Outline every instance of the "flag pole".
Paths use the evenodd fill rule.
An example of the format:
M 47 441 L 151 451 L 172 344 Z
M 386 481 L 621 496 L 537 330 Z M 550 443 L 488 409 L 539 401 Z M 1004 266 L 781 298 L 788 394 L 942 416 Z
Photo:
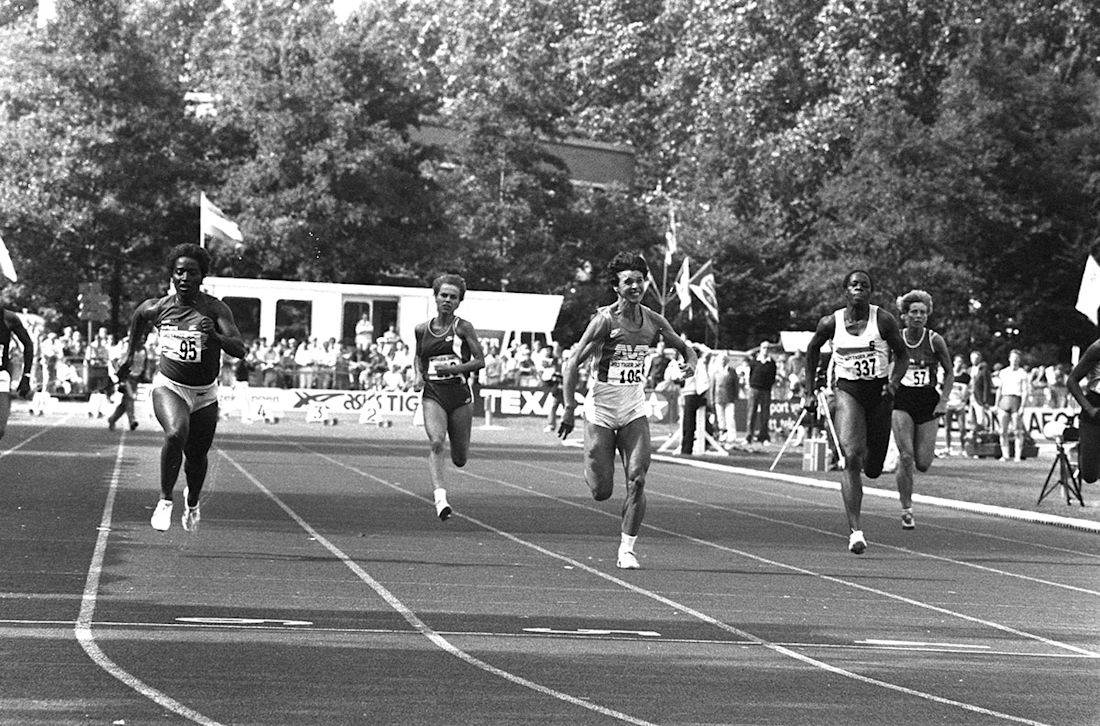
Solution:
M 203 192 L 200 191 L 199 208 L 200 208 L 199 241 L 199 246 L 205 249 L 205 238 L 203 220 L 203 206 L 202 202 Z
M 662 293 L 660 297 L 661 311 L 662 318 L 666 316 L 666 301 L 667 283 L 668 261 L 668 256 L 667 253 L 664 259 L 662 278 Z

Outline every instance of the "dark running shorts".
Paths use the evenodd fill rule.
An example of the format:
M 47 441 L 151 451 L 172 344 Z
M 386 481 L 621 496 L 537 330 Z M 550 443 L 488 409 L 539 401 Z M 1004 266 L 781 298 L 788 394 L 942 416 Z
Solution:
M 858 380 L 836 379 L 836 388 L 849 394 L 857 401 L 868 415 L 875 411 L 882 401 L 882 394 L 887 378 L 880 378 L 871 380 Z
M 940 397 L 939 392 L 933 387 L 915 387 L 899 386 L 896 392 L 893 408 L 896 411 L 902 411 L 908 413 L 916 425 L 920 425 L 936 418 L 935 409 Z
M 881 395 L 888 379 L 881 378 L 872 380 L 857 380 L 837 379 L 835 388 L 852 396 L 863 409 L 865 418 L 868 453 L 863 469 L 865 475 L 873 479 L 881 475 L 887 453 L 891 432 L 892 402 Z
M 455 383 L 444 383 L 425 381 L 423 392 L 423 399 L 432 400 L 439 404 L 448 415 L 465 405 L 471 404 L 473 399 L 470 387 L 463 381 Z

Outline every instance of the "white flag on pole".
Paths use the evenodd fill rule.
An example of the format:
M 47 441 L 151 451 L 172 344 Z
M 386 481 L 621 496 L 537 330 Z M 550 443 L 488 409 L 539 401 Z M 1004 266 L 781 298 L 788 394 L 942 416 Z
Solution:
M 665 263 L 666 267 L 672 263 L 673 256 L 678 250 L 678 233 L 675 212 L 675 208 L 670 206 L 669 210 L 668 227 L 665 234 L 666 242 Z
M 18 278 L 11 258 L 8 250 L 1 236 L 0 238 L 0 272 L 12 282 L 16 282 Z
M 681 266 L 674 285 L 676 293 L 680 303 L 680 310 L 691 310 L 690 273 L 689 258 L 685 257 L 682 262 Z
M 1098 308 L 1100 308 L 1100 266 L 1094 256 L 1090 254 L 1086 261 L 1075 308 L 1090 319 L 1094 325 L 1098 325 Z
M 200 192 L 200 235 L 205 247 L 205 237 L 209 235 L 236 242 L 243 242 L 243 236 L 237 224 L 226 217 L 219 208 L 212 203 L 203 192 Z

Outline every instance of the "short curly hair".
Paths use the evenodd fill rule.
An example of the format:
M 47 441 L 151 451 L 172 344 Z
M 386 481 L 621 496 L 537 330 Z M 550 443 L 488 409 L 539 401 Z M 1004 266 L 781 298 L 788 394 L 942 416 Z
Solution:
M 617 287 L 618 283 L 618 273 L 625 271 L 638 271 L 648 278 L 649 274 L 649 268 L 645 259 L 640 255 L 628 252 L 621 252 L 610 260 L 605 269 L 605 276 L 607 284 L 613 287 Z
M 896 303 L 901 314 L 906 314 L 909 308 L 913 303 L 918 302 L 923 303 L 927 308 L 929 318 L 933 310 L 933 303 L 931 295 L 923 289 L 914 289 L 898 297 Z
M 174 269 L 177 260 L 182 257 L 193 259 L 197 262 L 202 276 L 206 277 L 210 271 L 211 263 L 211 257 L 206 249 L 194 243 L 183 243 L 172 248 L 168 254 L 166 261 L 169 270 Z
M 438 276 L 434 279 L 432 284 L 433 294 L 437 296 L 443 284 L 449 284 L 455 286 L 459 291 L 459 301 L 463 300 L 468 287 L 463 277 L 459 275 L 450 273 L 446 273 Z

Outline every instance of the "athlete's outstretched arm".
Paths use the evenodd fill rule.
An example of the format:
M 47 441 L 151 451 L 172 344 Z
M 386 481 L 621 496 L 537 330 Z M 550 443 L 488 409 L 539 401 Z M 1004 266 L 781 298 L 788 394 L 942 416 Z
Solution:
M 947 402 L 954 383 L 955 375 L 950 352 L 943 336 L 938 333 L 934 333 L 931 341 L 935 354 L 944 373 L 942 381 L 941 394 L 935 409 L 935 415 L 940 416 L 946 414 Z
M 244 358 L 248 352 L 231 310 L 223 301 L 214 298 L 212 310 L 214 314 L 213 318 L 205 318 L 201 327 L 202 331 L 218 340 L 223 350 L 231 356 L 237 358 Z M 206 319 L 211 321 L 210 330 L 206 329 Z
M 816 408 L 816 396 L 817 372 L 820 361 L 820 352 L 825 343 L 833 337 L 835 330 L 835 316 L 827 315 L 820 319 L 816 329 L 807 346 L 805 365 L 805 376 L 806 382 L 803 400 L 803 408 L 812 411 Z
M 459 321 L 459 336 L 470 351 L 470 360 L 454 365 L 453 369 L 454 373 L 475 373 L 485 367 L 485 353 L 482 349 L 481 340 L 477 338 L 477 332 L 474 328 L 473 323 L 462 317 Z
M 656 313 L 653 314 L 657 317 L 661 336 L 665 343 L 680 352 L 684 359 L 683 369 L 685 373 L 693 373 L 697 365 L 697 354 L 695 348 L 687 343 L 672 327 L 664 317 Z
M 9 329 L 17 338 L 23 348 L 23 370 L 17 388 L 17 394 L 25 399 L 30 394 L 30 377 L 34 359 L 34 344 L 21 319 L 17 314 L 5 311 L 6 321 Z
M 415 343 L 414 347 L 413 368 L 414 375 L 413 386 L 413 390 L 418 392 L 423 390 L 426 373 L 422 356 L 422 340 L 428 323 L 420 323 L 415 326 L 414 333 Z
M 576 388 L 579 375 L 580 365 L 591 356 L 597 344 L 608 332 L 606 319 L 600 315 L 596 315 L 590 322 L 580 340 L 576 345 L 574 354 L 569 357 L 563 368 L 563 412 L 561 422 L 557 433 L 563 440 L 574 428 L 576 401 Z
M 883 392 L 884 396 L 893 396 L 908 367 L 908 351 L 897 322 L 893 315 L 879 307 L 878 314 L 878 323 L 880 332 L 893 352 L 894 358 L 893 365 L 889 379 Z

